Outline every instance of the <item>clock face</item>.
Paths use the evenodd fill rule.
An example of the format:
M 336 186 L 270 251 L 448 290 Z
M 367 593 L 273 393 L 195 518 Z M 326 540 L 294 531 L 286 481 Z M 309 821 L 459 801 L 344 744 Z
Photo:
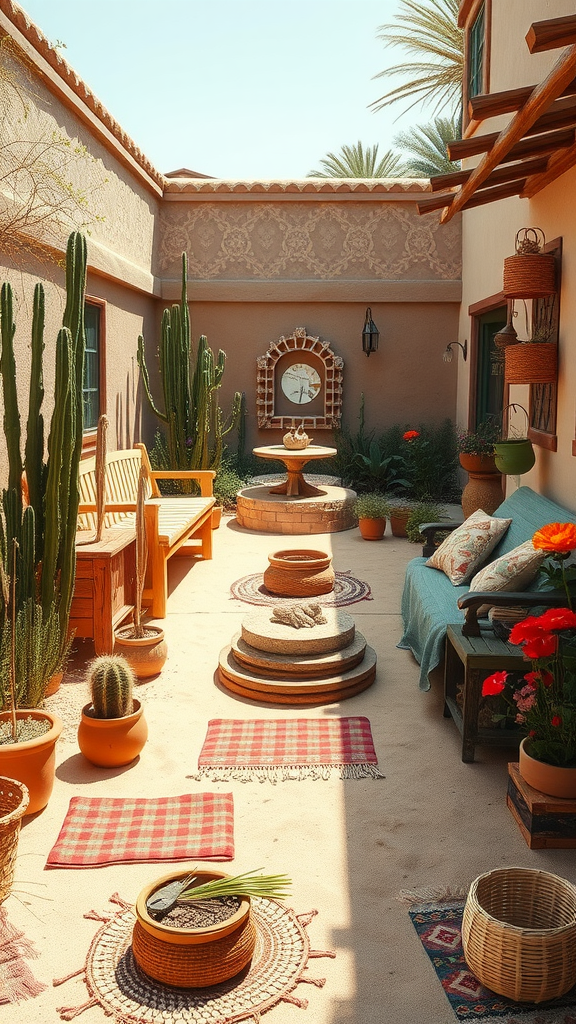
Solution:
M 305 363 L 293 363 L 283 374 L 281 380 L 281 389 L 288 400 L 296 404 L 301 405 L 309 403 L 319 394 L 321 387 L 321 377 L 315 368 Z

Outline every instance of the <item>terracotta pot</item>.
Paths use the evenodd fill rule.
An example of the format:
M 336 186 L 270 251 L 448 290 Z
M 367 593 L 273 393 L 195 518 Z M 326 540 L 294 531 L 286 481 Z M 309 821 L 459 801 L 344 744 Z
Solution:
M 146 909 L 146 901 L 153 892 L 172 881 L 185 878 L 189 871 L 172 871 L 144 888 L 137 898 L 135 909 L 137 921 L 134 927 L 132 945 L 135 960 L 146 974 L 161 983 L 186 988 L 199 988 L 221 983 L 236 975 L 248 965 L 254 952 L 256 933 L 250 914 L 250 898 L 243 897 L 238 911 L 227 920 L 209 927 L 186 929 L 171 927 L 153 919 Z M 194 871 L 199 884 L 218 878 L 230 877 L 218 870 L 201 871 Z
M 223 506 L 216 505 L 212 507 L 211 520 L 211 526 L 213 530 L 218 529 L 221 524 L 221 519 L 223 510 Z
M 159 627 L 146 624 L 145 629 L 154 632 L 154 636 L 148 636 L 138 640 L 133 635 L 134 626 L 124 626 L 115 631 L 115 637 L 114 653 L 121 655 L 128 661 L 138 679 L 147 679 L 159 674 L 163 667 L 167 658 L 167 648 L 164 631 Z
M 336 575 L 331 565 L 331 555 L 319 550 L 295 549 L 278 551 L 268 555 L 269 565 L 263 576 L 264 585 L 270 592 L 283 596 L 310 597 L 332 592 Z
M 55 673 L 50 679 L 46 687 L 45 693 L 45 697 L 51 696 L 55 694 L 59 689 L 62 682 L 63 677 L 64 673 L 62 669 L 62 671 Z
M 386 518 L 358 518 L 358 525 L 362 538 L 366 540 L 381 540 L 384 536 L 386 525 Z
M 108 719 L 94 718 L 88 713 L 92 705 L 88 704 L 83 708 L 78 733 L 78 744 L 83 755 L 93 764 L 100 767 L 118 767 L 128 764 L 135 759 L 144 747 L 148 734 L 148 727 L 143 714 L 143 708 L 138 700 L 134 700 L 134 710 L 132 714 L 119 718 Z
M 493 474 L 499 472 L 496 466 L 494 455 L 482 455 L 476 454 L 460 453 L 458 458 L 463 469 L 470 473 Z
M 390 512 L 390 521 L 392 533 L 395 537 L 407 537 L 406 525 L 412 510 L 407 508 L 403 509 L 398 508 L 394 511 Z
M 526 749 L 528 738 L 521 740 L 519 755 L 519 768 L 520 774 L 527 784 L 533 788 L 547 795 L 570 799 L 576 799 L 576 768 L 565 768 L 545 763 L 530 756 Z
M 48 732 L 39 737 L 21 742 L 0 745 L 0 774 L 21 782 L 28 788 L 30 797 L 26 814 L 32 814 L 44 808 L 47 804 L 53 789 L 55 773 L 55 745 L 62 731 L 63 723 L 57 715 L 38 709 L 18 709 L 16 715 L 19 720 L 29 718 L 40 721 L 48 721 L 50 728 Z M 0 723 L 10 721 L 10 712 L 2 712 L 0 716 Z
M 475 455 L 460 453 L 459 457 L 461 465 L 469 473 L 469 478 L 463 490 L 461 500 L 464 518 L 468 517 L 480 508 L 490 515 L 497 509 L 504 499 L 502 488 L 502 475 L 496 467 L 495 456 Z

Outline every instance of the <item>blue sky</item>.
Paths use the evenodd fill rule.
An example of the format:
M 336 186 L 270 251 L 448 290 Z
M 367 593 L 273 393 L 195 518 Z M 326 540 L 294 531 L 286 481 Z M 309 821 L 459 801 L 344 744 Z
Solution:
M 366 107 L 390 87 L 371 76 L 402 59 L 402 51 L 385 46 L 376 37 L 378 26 L 392 18 L 400 0 L 144 0 L 22 0 L 25 11 L 52 43 L 64 43 L 62 54 L 159 170 L 165 172 L 184 166 L 217 177 L 246 178 L 302 178 L 330 151 L 338 151 L 343 143 L 380 144 L 380 155 L 391 146 L 394 134 L 404 126 L 428 120 L 427 112 L 417 108 L 400 118 L 401 106 L 373 114 Z

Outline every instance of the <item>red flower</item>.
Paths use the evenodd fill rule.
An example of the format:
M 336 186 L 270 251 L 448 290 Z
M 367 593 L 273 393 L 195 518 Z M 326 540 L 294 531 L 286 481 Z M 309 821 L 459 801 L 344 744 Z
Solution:
M 509 642 L 515 645 L 519 645 L 527 640 L 531 640 L 540 635 L 542 631 L 539 625 L 539 620 L 534 616 L 529 616 L 514 625 L 510 631 Z
M 536 621 L 540 623 L 542 627 L 547 630 L 559 630 L 576 628 L 576 613 L 567 608 L 551 608 L 538 617 Z
M 525 656 L 531 659 L 553 656 L 556 652 L 557 646 L 557 637 L 545 629 L 540 624 L 540 619 L 535 617 L 529 617 L 513 626 L 510 633 L 509 642 L 516 645 L 522 644 Z
M 531 738 L 535 738 L 537 734 L 536 731 L 537 730 L 530 730 L 528 734 L 528 737 Z
M 543 671 L 536 671 L 527 673 L 524 677 L 527 683 L 532 689 L 536 690 L 538 683 L 542 683 L 545 687 L 550 687 L 555 679 L 549 671 L 541 670 Z
M 499 695 L 505 688 L 506 681 L 508 674 L 506 671 L 498 671 L 486 678 L 483 683 L 482 690 L 482 696 Z
M 558 727 L 562 724 L 562 719 L 559 715 L 554 715 L 551 720 L 551 724 L 552 726 L 557 728 Z
M 570 552 L 576 548 L 576 525 L 569 523 L 550 523 L 534 533 L 532 540 L 533 546 L 537 549 L 553 552 L 562 553 L 566 553 Z
M 541 635 L 525 642 L 523 646 L 523 651 L 526 657 L 534 660 L 551 657 L 556 653 L 558 641 L 555 634 L 542 632 Z
M 420 433 L 415 430 L 409 430 L 403 434 L 403 439 L 407 441 L 411 441 L 419 437 Z

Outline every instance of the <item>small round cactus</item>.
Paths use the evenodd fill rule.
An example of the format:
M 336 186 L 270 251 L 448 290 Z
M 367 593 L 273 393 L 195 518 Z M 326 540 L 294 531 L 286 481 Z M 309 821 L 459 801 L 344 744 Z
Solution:
M 120 718 L 133 713 L 133 701 L 132 692 L 135 676 L 132 669 L 124 657 L 117 655 L 99 657 L 90 662 L 88 680 L 90 684 L 94 717 L 103 719 Z

